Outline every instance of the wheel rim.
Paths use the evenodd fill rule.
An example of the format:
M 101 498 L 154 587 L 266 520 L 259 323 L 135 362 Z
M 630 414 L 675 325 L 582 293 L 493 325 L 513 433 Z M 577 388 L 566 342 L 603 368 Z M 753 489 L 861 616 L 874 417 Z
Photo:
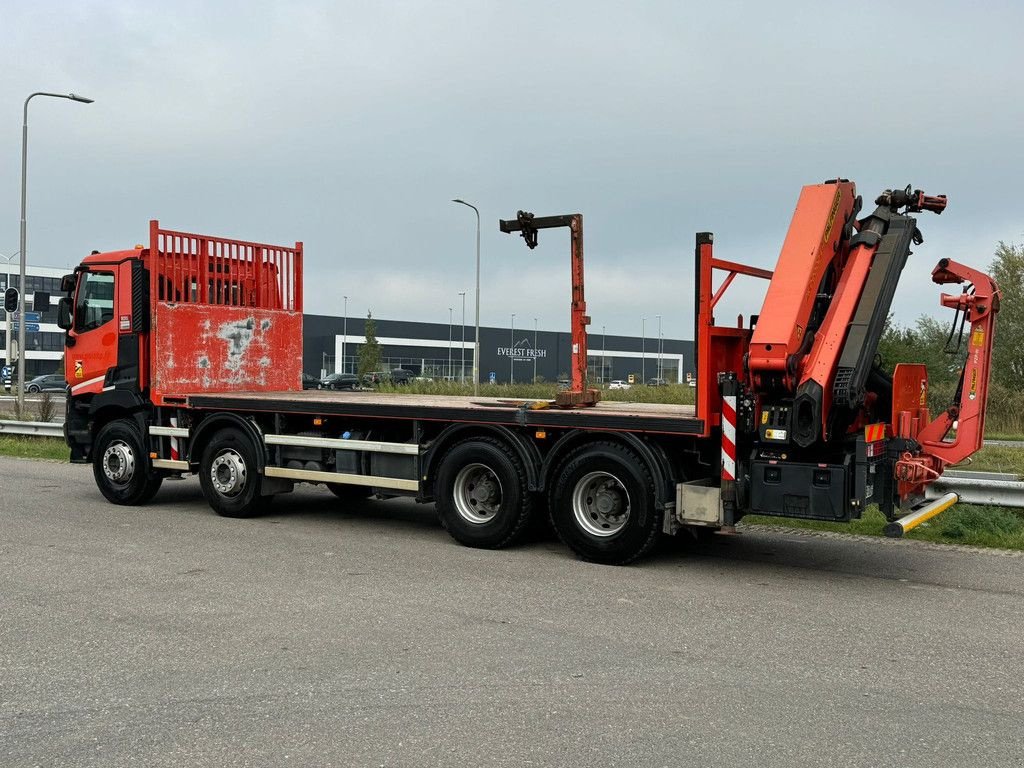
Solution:
M 576 484 L 572 498 L 573 513 L 577 524 L 587 533 L 596 537 L 604 538 L 616 535 L 626 526 L 630 513 L 630 501 L 628 492 L 622 482 L 612 474 L 598 471 L 585 474 Z
M 108 445 L 102 457 L 102 463 L 104 474 L 111 483 L 118 485 L 126 485 L 132 481 L 135 469 L 135 456 L 132 447 L 122 440 L 115 440 Z
M 499 477 L 485 464 L 473 463 L 461 468 L 455 479 L 453 491 L 453 498 L 456 510 L 462 519 L 474 525 L 481 525 L 492 521 L 501 509 L 502 489 Z
M 245 487 L 247 480 L 247 470 L 245 462 L 241 455 L 233 449 L 225 449 L 216 456 L 211 465 L 210 476 L 214 489 L 223 496 L 232 497 L 238 495 Z

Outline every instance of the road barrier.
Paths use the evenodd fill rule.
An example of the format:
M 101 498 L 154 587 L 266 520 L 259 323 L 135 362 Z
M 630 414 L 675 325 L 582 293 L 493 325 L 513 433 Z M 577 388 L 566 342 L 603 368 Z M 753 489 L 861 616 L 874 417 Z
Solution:
M 63 437 L 63 424 L 50 422 L 18 421 L 14 421 L 0 420 L 0 434 L 30 435 L 52 437 Z
M 937 499 L 950 492 L 956 493 L 962 503 L 981 504 L 1007 507 L 1024 508 L 1024 482 L 1019 475 L 1007 473 L 992 473 L 955 470 L 947 470 L 942 477 L 926 488 L 926 499 Z

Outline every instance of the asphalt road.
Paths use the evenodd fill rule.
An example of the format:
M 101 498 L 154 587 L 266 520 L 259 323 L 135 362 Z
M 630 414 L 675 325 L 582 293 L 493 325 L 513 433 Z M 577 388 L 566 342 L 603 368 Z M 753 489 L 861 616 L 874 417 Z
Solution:
M 0 766 L 571 766 L 1024 766 L 1024 636 L 1024 559 L 1013 555 L 882 540 L 763 531 L 722 538 L 705 547 L 667 546 L 637 567 L 611 568 L 577 562 L 556 542 L 543 539 L 503 553 L 473 550 L 454 544 L 435 522 L 432 509 L 399 499 L 344 508 L 327 492 L 313 487 L 283 498 L 269 517 L 246 521 L 219 519 L 208 510 L 194 480 L 166 484 L 154 504 L 137 510 L 109 506 L 96 491 L 88 468 L 0 458 L 0 617 Z

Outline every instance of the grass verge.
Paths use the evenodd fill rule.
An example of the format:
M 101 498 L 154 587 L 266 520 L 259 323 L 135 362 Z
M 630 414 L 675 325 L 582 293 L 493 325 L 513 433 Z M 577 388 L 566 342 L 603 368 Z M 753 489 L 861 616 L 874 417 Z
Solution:
M 656 387 L 636 385 L 627 390 L 602 389 L 601 400 L 624 402 L 643 402 L 693 405 L 695 401 L 696 389 L 682 383 Z M 511 399 L 554 399 L 559 387 L 553 382 L 484 385 L 479 388 L 481 397 L 493 397 Z M 453 382 L 412 381 L 404 385 L 382 384 L 374 389 L 380 393 L 401 394 L 419 394 L 473 396 L 473 385 Z
M 12 435 L 0 435 L 0 455 L 20 457 L 25 458 L 58 460 L 69 461 L 69 448 L 61 438 Z
M 1024 512 L 1008 508 L 980 505 L 958 504 L 936 517 L 906 533 L 905 538 L 941 543 L 1020 550 L 1024 550 Z M 848 523 L 833 523 L 762 516 L 748 516 L 743 519 L 744 524 L 758 525 L 762 524 L 804 529 L 882 536 L 886 520 L 877 507 L 871 506 L 862 518 Z
M 1004 446 L 988 446 L 983 448 L 971 457 L 970 461 L 957 466 L 956 469 L 973 471 L 986 472 L 1014 473 L 1024 478 L 1024 449 Z

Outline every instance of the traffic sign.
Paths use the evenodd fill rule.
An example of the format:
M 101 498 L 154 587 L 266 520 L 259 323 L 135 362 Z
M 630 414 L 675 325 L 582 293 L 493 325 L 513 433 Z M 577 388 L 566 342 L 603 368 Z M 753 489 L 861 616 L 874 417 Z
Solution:
M 41 320 L 41 313 L 37 312 L 24 312 L 25 320 L 28 323 L 39 323 Z
M 27 322 L 26 325 L 26 332 L 40 332 L 40 327 L 39 323 Z M 12 330 L 15 331 L 19 330 L 20 323 L 18 322 L 12 322 Z

